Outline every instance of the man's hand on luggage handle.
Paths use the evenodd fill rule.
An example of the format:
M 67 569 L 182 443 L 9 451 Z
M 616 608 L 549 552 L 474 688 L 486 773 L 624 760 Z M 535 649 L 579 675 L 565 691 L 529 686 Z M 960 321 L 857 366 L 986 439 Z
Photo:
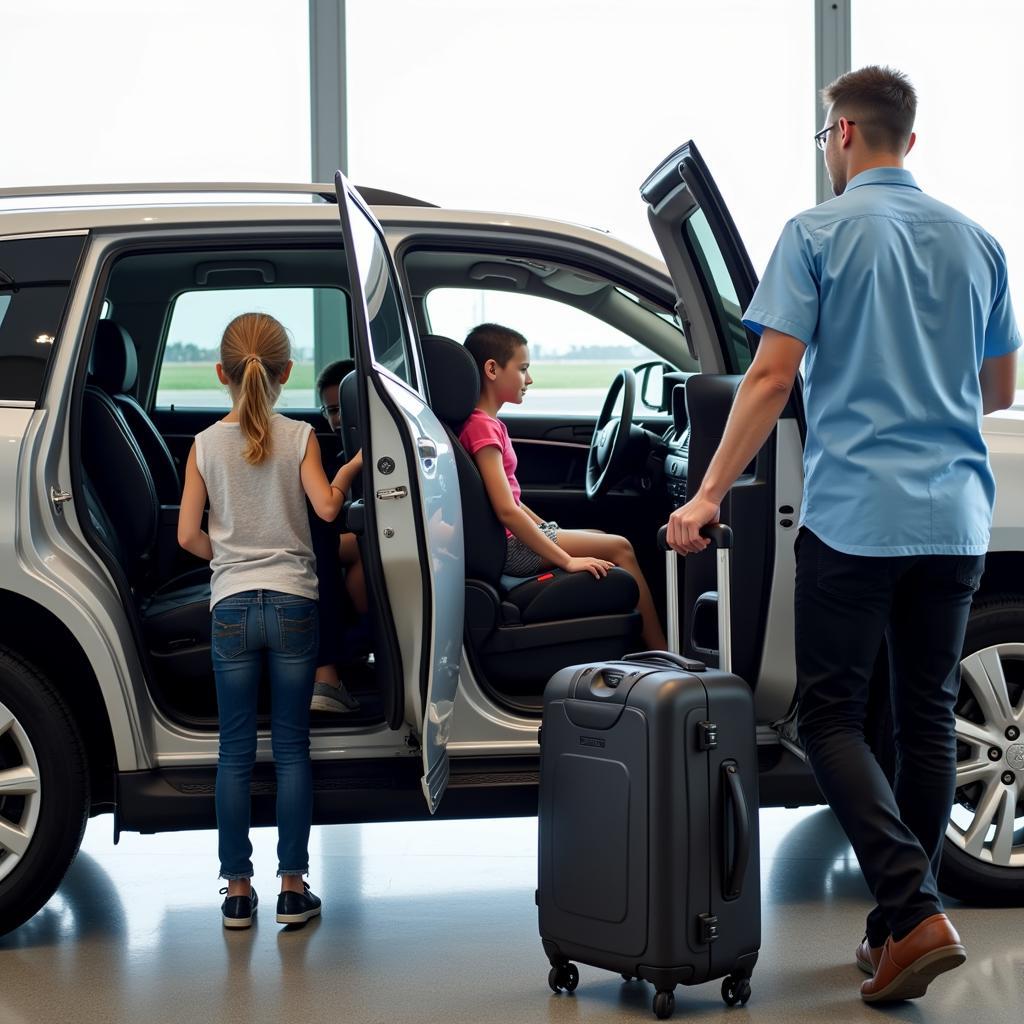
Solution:
M 667 526 L 666 541 L 671 548 L 683 555 L 700 552 L 709 545 L 710 541 L 700 535 L 700 529 L 705 525 L 717 523 L 720 517 L 720 506 L 698 494 L 693 499 L 671 513 Z

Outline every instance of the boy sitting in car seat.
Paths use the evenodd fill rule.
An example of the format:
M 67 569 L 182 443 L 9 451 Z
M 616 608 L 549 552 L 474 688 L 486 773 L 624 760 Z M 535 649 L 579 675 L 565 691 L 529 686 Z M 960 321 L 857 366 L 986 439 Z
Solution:
M 339 675 L 338 666 L 343 654 L 351 654 L 353 646 L 367 646 L 369 640 L 368 609 L 365 580 L 357 538 L 352 532 L 339 532 L 336 525 L 323 522 L 311 514 L 310 523 L 319 584 L 320 642 L 311 711 L 345 713 L 360 710 L 359 702 L 346 688 Z M 341 429 L 340 384 L 356 364 L 350 358 L 329 363 L 321 372 L 316 383 L 321 412 L 336 436 Z M 342 617 L 341 568 L 345 569 L 344 586 L 351 604 L 360 619 L 348 629 L 343 629 Z M 338 466 L 343 461 L 339 453 Z
M 507 550 L 503 573 L 514 576 L 531 576 L 555 566 L 569 572 L 588 572 L 601 579 L 615 565 L 631 573 L 638 586 L 643 639 L 648 649 L 665 649 L 666 642 L 650 591 L 630 543 L 625 537 L 586 530 L 563 530 L 554 522 L 545 521 L 521 502 L 521 489 L 515 475 L 517 459 L 507 428 L 496 416 L 505 403 L 521 404 L 530 384 L 528 343 L 524 336 L 509 328 L 490 323 L 476 326 L 463 343 L 477 364 L 481 385 L 480 399 L 460 431 L 459 440 L 477 465 L 495 515 L 506 528 Z

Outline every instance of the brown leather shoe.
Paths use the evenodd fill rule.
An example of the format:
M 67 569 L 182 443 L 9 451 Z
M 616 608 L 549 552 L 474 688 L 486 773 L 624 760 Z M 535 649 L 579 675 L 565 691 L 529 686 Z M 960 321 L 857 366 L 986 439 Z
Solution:
M 866 936 L 857 948 L 855 955 L 856 965 L 869 976 L 874 976 L 880 962 L 884 946 L 876 947 L 870 946 Z
M 966 960 L 966 952 L 958 934 L 945 914 L 940 913 L 927 918 L 901 940 L 895 942 L 891 936 L 886 940 L 878 966 L 873 977 L 861 985 L 862 1000 L 869 1003 L 893 1001 L 917 998 L 924 995 L 931 981 L 940 974 L 958 966 Z

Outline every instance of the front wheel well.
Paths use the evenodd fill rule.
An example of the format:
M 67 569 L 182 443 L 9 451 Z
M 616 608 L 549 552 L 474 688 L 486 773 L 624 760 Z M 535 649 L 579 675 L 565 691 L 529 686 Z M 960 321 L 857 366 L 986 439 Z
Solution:
M 993 595 L 1008 596 L 1014 595 L 1024 602 L 1024 551 L 997 551 L 986 554 L 985 568 L 979 590 L 975 597 L 975 603 Z
M 0 589 L 0 646 L 12 651 L 43 674 L 71 711 L 84 743 L 89 772 L 93 814 L 112 809 L 115 800 L 116 756 L 109 719 L 96 675 L 83 649 L 66 625 L 51 612 L 22 595 Z

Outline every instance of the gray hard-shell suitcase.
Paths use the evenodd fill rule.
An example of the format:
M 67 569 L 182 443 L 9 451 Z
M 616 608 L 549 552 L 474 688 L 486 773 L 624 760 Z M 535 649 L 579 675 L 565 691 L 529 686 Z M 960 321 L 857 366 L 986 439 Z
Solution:
M 664 1020 L 674 1009 L 674 988 L 724 977 L 722 993 L 727 1004 L 746 1003 L 760 943 L 760 918 L 757 763 L 753 701 L 749 686 L 730 672 L 729 528 L 717 525 L 706 533 L 718 546 L 720 670 L 670 652 L 644 652 L 618 661 L 568 667 L 555 674 L 546 686 L 542 721 L 539 815 L 539 928 L 550 964 L 549 983 L 554 991 L 575 989 L 579 976 L 574 960 L 654 983 L 654 1013 Z M 668 587 L 675 594 L 677 558 L 668 550 Z M 670 644 L 679 631 L 670 621 Z

